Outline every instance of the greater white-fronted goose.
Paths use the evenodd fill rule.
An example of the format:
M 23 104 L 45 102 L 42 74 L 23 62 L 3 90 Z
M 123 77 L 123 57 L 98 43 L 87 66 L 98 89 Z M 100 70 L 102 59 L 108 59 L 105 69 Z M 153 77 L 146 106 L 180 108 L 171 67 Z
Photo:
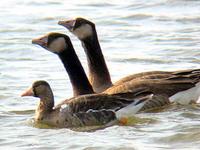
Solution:
M 56 33 L 51 33 L 49 34 L 39 38 L 33 39 L 32 42 L 34 44 L 40 45 L 42 47 L 58 55 L 64 66 L 69 76 L 70 80 L 72 84 L 73 92 L 74 96 L 82 95 L 85 94 L 89 94 L 94 93 L 93 89 L 90 83 L 89 82 L 84 70 L 74 50 L 73 46 L 69 37 L 65 35 Z
M 92 94 L 84 95 L 72 98 L 68 100 L 64 101 L 60 104 L 54 107 L 54 98 L 53 93 L 49 84 L 45 81 L 37 81 L 32 84 L 32 86 L 23 92 L 20 96 L 33 96 L 39 98 L 40 100 L 39 104 L 35 112 L 35 116 L 34 118 L 36 123 L 43 123 L 55 127 L 64 128 L 68 128 L 90 126 L 102 126 L 106 127 L 111 125 L 115 123 L 119 123 L 126 124 L 127 122 L 127 118 L 132 116 L 136 113 L 140 111 L 146 111 L 153 108 L 157 108 L 159 106 L 163 106 L 169 103 L 168 98 L 164 96 L 160 95 L 154 95 L 150 92 L 145 89 L 139 88 L 134 91 L 130 93 L 124 94 L 124 93 L 108 95 L 109 94 Z
M 127 93 L 134 91 L 139 88 L 146 89 L 156 95 L 158 94 L 160 95 L 167 96 L 171 102 L 177 102 L 183 104 L 187 104 L 191 102 L 197 102 L 199 98 L 200 94 L 200 68 L 195 70 L 189 70 L 174 72 L 151 74 L 149 73 L 148 77 L 140 77 L 129 81 L 122 84 L 116 85 L 106 90 L 104 93 L 109 94 L 113 94 L 126 93 L 123 95 L 131 95 Z M 82 67 L 77 67 L 81 65 L 76 54 L 73 48 L 70 40 L 68 36 L 63 34 L 57 33 L 50 33 L 38 39 L 33 40 L 32 42 L 40 45 L 47 50 L 57 54 L 65 57 L 61 57 L 64 62 L 68 62 L 65 66 L 68 71 L 72 76 L 72 73 L 78 73 L 75 79 L 79 80 L 80 83 L 77 83 L 77 81 L 72 82 L 72 84 L 76 83 L 76 89 L 82 89 L 91 87 Z M 83 73 L 81 75 L 79 69 L 81 69 Z M 81 77 L 83 74 L 84 78 Z M 75 67 L 73 69 L 73 66 L 77 66 Z M 75 65 L 71 65 L 71 63 Z M 85 82 L 88 84 L 84 84 Z M 79 84 L 83 83 L 83 85 Z M 69 60 L 65 59 L 68 58 Z M 78 64 L 73 63 L 79 63 Z M 81 86 L 81 88 L 78 87 Z

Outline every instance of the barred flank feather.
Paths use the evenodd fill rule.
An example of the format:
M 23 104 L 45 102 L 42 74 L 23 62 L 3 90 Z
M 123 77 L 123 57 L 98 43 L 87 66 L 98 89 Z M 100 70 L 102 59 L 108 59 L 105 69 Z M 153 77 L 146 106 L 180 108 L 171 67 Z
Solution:
M 142 108 L 141 107 L 140 111 L 148 111 L 150 110 L 159 108 L 170 104 L 170 103 L 169 99 L 165 96 L 161 95 L 153 95 L 152 98 L 147 101 L 146 102 Z

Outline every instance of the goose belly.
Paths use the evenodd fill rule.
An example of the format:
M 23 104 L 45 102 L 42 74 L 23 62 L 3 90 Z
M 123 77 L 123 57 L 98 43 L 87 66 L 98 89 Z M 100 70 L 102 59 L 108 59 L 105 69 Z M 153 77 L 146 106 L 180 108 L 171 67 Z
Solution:
M 200 102 L 200 82 L 198 82 L 195 86 L 195 87 L 189 89 L 184 91 L 179 92 L 169 98 L 170 102 L 173 102 L 185 105 L 193 102 L 198 103 Z

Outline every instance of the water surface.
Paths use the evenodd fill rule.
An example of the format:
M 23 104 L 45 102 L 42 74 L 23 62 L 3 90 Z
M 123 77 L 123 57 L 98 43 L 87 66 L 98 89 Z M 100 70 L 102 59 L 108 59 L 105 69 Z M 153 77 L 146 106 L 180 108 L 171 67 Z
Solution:
M 34 115 L 34 110 L 38 100 L 33 98 L 20 98 L 19 94 L 35 80 L 41 79 L 46 80 L 51 84 L 55 95 L 56 103 L 71 96 L 72 90 L 68 77 L 60 61 L 57 56 L 46 51 L 41 48 L 31 44 L 31 39 L 52 31 L 65 33 L 69 35 L 86 70 L 87 70 L 85 55 L 79 41 L 63 27 L 56 25 L 59 19 L 71 18 L 79 16 L 85 17 L 95 22 L 101 44 L 113 81 L 116 81 L 122 77 L 134 73 L 152 70 L 173 70 L 193 68 L 200 68 L 200 1 L 196 0 L 128 0 L 124 1 L 114 0 L 109 1 L 101 0 L 68 1 L 56 0 L 3 0 L 0 4 L 0 16 L 1 20 L 0 27 L 0 126 L 0 145 L 1 149 L 68 149 L 100 150 L 159 149 L 200 149 L 200 108 L 194 105 L 190 106 L 173 106 L 157 113 L 137 114 L 137 118 L 133 126 L 128 127 L 120 126 L 115 126 L 93 132 L 78 132 L 67 129 L 44 129 L 38 128 L 32 125 L 31 120 Z

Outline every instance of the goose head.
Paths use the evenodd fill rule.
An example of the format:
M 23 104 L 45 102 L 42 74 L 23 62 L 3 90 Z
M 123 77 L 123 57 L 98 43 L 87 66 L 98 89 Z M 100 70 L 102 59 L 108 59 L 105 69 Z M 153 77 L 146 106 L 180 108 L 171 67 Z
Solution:
M 38 45 L 51 52 L 54 53 L 58 54 L 62 52 L 67 49 L 73 49 L 73 47 L 70 39 L 67 35 L 59 33 L 57 33 L 51 32 L 53 33 L 49 33 L 41 37 L 33 39 L 32 42 L 34 44 Z
M 64 66 L 69 76 L 70 80 L 70 81 L 72 84 L 74 96 L 82 95 L 85 94 L 94 93 L 93 89 L 88 80 L 80 61 L 77 56 L 74 49 L 70 39 L 67 35 L 59 33 L 57 33 L 51 32 L 53 33 L 49 33 L 41 37 L 33 39 L 31 43 L 36 44 L 53 53 L 58 55 Z
M 82 40 L 93 37 L 93 36 L 96 32 L 95 28 L 95 24 L 92 22 L 83 18 L 75 18 L 77 19 L 67 20 L 59 21 L 58 24 L 64 26 L 66 28 L 73 34 L 81 40 Z
M 31 96 L 43 99 L 43 98 L 51 96 L 52 98 L 53 96 L 53 94 L 50 86 L 47 82 L 43 80 L 38 80 L 40 81 L 35 81 L 32 85 L 32 86 L 25 90 L 21 95 L 22 97 L 27 96 Z
M 36 121 L 40 121 L 44 119 L 46 117 L 52 112 L 54 105 L 54 98 L 53 93 L 50 86 L 46 81 L 41 80 L 39 81 L 35 81 L 32 85 L 31 87 L 24 91 L 21 95 L 22 97 L 27 96 L 31 96 L 39 98 L 40 100 L 39 104 L 36 110 L 35 119 Z

